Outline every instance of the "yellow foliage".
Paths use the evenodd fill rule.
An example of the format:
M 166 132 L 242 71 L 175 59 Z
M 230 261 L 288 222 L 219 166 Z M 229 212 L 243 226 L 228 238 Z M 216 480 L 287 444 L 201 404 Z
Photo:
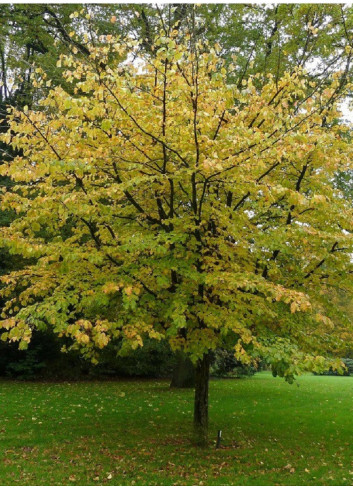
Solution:
M 343 334 L 333 335 L 330 314 L 320 314 L 326 306 L 325 298 L 336 285 L 349 290 L 350 281 L 353 216 L 351 206 L 334 185 L 335 174 L 352 169 L 352 147 L 347 136 L 351 127 L 338 123 L 340 102 L 352 86 L 340 90 L 340 73 L 319 88 L 298 68 L 278 79 L 258 75 L 231 85 L 227 65 L 218 55 L 221 47 L 195 42 L 188 36 L 181 42 L 176 31 L 157 37 L 152 55 L 140 54 L 138 41 L 103 35 L 95 46 L 86 39 L 89 57 L 77 56 L 77 48 L 57 61 L 71 90 L 54 87 L 36 109 L 11 110 L 8 131 L 0 140 L 22 151 L 20 156 L 1 165 L 1 174 L 11 179 L 14 185 L 1 194 L 1 207 L 18 213 L 10 227 L 2 230 L 1 245 L 29 259 L 25 267 L 2 278 L 1 296 L 5 303 L 1 324 L 9 341 L 29 341 L 32 328 L 50 324 L 58 334 L 71 337 L 74 346 L 96 361 L 97 352 L 118 336 L 132 349 L 142 346 L 145 337 L 169 340 L 172 349 L 183 349 L 195 360 L 226 342 L 233 342 L 238 360 L 251 362 L 251 352 L 268 351 L 267 343 L 275 338 L 279 355 L 285 355 L 283 345 L 290 335 L 293 348 L 326 352 Z M 312 359 L 292 353 L 294 369 L 300 364 L 323 363 L 320 355 Z M 43 84 L 44 73 L 36 69 L 32 81 Z M 138 63 L 128 61 L 138 53 Z M 353 339 L 349 327 L 343 333 Z

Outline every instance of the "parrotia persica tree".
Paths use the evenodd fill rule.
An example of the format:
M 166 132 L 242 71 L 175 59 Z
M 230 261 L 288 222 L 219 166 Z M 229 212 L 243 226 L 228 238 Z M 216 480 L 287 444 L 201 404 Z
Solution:
M 62 55 L 58 64 L 65 68 L 66 82 L 72 84 L 71 96 L 60 87 L 52 90 L 37 111 L 13 110 L 9 117 L 11 129 L 2 139 L 22 153 L 1 167 L 1 172 L 16 183 L 2 195 L 2 207 L 16 211 L 17 217 L 2 233 L 1 241 L 12 251 L 28 259 L 26 267 L 3 277 L 2 296 L 7 300 L 2 315 L 3 339 L 17 342 L 24 349 L 30 340 L 33 329 L 51 328 L 59 335 L 67 337 L 69 346 L 98 361 L 99 351 L 116 338 L 120 338 L 123 354 L 142 345 L 145 337 L 167 338 L 173 349 L 186 351 L 196 365 L 196 379 L 194 421 L 202 440 L 206 439 L 208 416 L 208 384 L 210 353 L 219 346 L 232 344 L 237 358 L 246 363 L 262 356 L 276 373 L 290 380 L 301 371 L 326 368 L 324 353 L 353 338 L 351 332 L 331 323 L 324 298 L 334 286 L 349 289 L 352 209 L 333 184 L 335 172 L 350 168 L 352 153 L 347 136 L 348 128 L 337 123 L 339 96 L 343 97 L 342 74 L 336 74 L 325 88 L 307 80 L 304 72 L 296 70 L 257 89 L 257 76 L 245 80 L 241 88 L 227 84 L 228 74 L 216 48 L 186 37 L 182 44 L 176 44 L 177 31 L 160 34 L 152 52 L 132 61 L 138 43 L 105 35 L 100 46 L 89 46 L 91 55 L 85 60 Z M 39 68 L 33 78 L 33 85 L 49 84 Z

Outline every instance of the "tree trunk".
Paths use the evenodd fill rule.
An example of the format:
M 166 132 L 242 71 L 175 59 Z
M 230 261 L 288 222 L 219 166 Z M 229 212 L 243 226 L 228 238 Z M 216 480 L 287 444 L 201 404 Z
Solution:
M 208 392 L 209 378 L 210 358 L 208 354 L 206 354 L 198 361 L 196 366 L 195 385 L 194 421 L 194 426 L 197 444 L 205 446 L 207 445 L 208 437 Z
M 183 352 L 178 352 L 176 355 L 176 365 L 174 369 L 170 387 L 185 388 L 191 388 L 195 387 L 195 368 L 189 357 Z

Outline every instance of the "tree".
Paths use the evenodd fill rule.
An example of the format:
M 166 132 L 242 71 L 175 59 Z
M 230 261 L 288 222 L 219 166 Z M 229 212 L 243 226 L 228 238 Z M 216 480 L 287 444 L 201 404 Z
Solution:
M 230 59 L 232 54 L 238 55 L 239 79 L 250 74 L 271 72 L 275 77 L 282 76 L 285 71 L 289 71 L 298 66 L 305 67 L 311 76 L 319 79 L 341 68 L 348 55 L 345 46 L 351 43 L 352 10 L 351 6 L 340 4 L 283 4 L 203 4 L 197 14 L 208 21 L 199 30 L 200 34 L 213 43 L 218 42 L 222 47 L 222 55 Z
M 86 46 L 86 35 L 98 43 L 97 34 L 129 35 L 136 39 L 143 39 L 138 51 L 152 53 L 153 40 L 162 23 L 168 31 L 177 21 L 178 39 L 182 39 L 191 30 L 198 39 L 220 44 L 227 63 L 232 63 L 232 55 L 237 55 L 236 67 L 230 75 L 230 81 L 241 87 L 242 80 L 258 72 L 263 75 L 255 80 L 258 87 L 267 81 L 266 74 L 271 73 L 278 79 L 286 71 L 291 71 L 297 66 L 305 67 L 310 77 L 316 80 L 324 87 L 327 79 L 334 71 L 345 65 L 348 79 L 351 72 L 350 64 L 351 52 L 346 50 L 346 45 L 351 43 L 352 8 L 346 5 L 302 5 L 202 4 L 196 10 L 196 18 L 202 21 L 195 24 L 195 10 L 193 5 L 113 4 L 109 5 L 65 4 L 52 5 L 44 4 L 5 4 L 0 6 L 0 15 L 3 21 L 0 27 L 0 54 L 2 85 L 0 89 L 0 116 L 6 116 L 6 104 L 35 107 L 38 100 L 49 88 L 44 87 L 34 90 L 30 83 L 30 76 L 35 62 L 42 67 L 51 81 L 51 87 L 61 85 L 69 93 L 72 87 L 62 76 L 62 68 L 56 66 L 54 61 L 58 53 L 65 52 L 74 47 L 78 50 L 76 56 L 86 56 L 89 51 Z M 172 382 L 173 386 L 193 385 L 193 367 L 184 354 L 180 353 Z M 9 256 L 5 250 L 0 250 L 0 266 L 5 271 L 16 267 L 18 258 Z M 0 151 L 5 158 L 12 153 L 6 144 Z M 11 214 L 3 213 L 1 217 L 2 222 L 11 222 Z M 11 80 L 17 74 L 21 79 L 17 89 Z M 8 179 L 1 179 L 1 185 L 9 186 Z M 74 31 L 78 34 L 74 37 L 69 35 Z M 78 9 L 83 15 L 75 14 Z M 117 22 L 111 22 L 111 18 L 115 18 Z M 7 129 L 5 124 L 0 130 Z
M 1 172 L 15 183 L 2 197 L 2 207 L 16 211 L 18 217 L 3 231 L 1 242 L 13 252 L 35 261 L 3 277 L 2 297 L 6 300 L 1 323 L 4 340 L 19 341 L 20 348 L 26 348 L 34 329 L 49 329 L 72 340 L 71 347 L 98 362 L 100 350 L 116 338 L 120 338 L 122 355 L 141 346 L 145 337 L 168 339 L 172 349 L 187 352 L 196 367 L 194 423 L 201 442 L 207 439 L 209 358 L 212 350 L 232 341 L 236 358 L 247 363 L 262 357 L 275 373 L 291 380 L 303 370 L 318 370 L 329 367 L 339 368 L 340 360 L 325 361 L 324 355 L 333 343 L 352 340 L 351 330 L 338 331 L 325 313 L 322 297 L 340 282 L 340 287 L 350 291 L 352 210 L 334 182 L 334 175 L 351 167 L 351 147 L 346 136 L 350 128 L 338 123 L 338 104 L 349 88 L 343 73 L 335 74 L 325 89 L 308 78 L 300 68 L 277 79 L 269 74 L 267 83 L 259 88 L 256 75 L 242 81 L 241 86 L 228 84 L 231 70 L 217 54 L 218 49 L 187 35 L 177 43 L 178 31 L 160 31 L 151 54 L 141 54 L 135 63 L 127 62 L 140 47 L 136 41 L 105 36 L 101 45 L 87 45 L 91 55 L 86 60 L 63 54 L 58 61 L 71 92 L 59 87 L 50 91 L 37 110 L 13 110 L 9 117 L 10 131 L 1 139 L 22 153 L 11 162 L 2 164 Z M 44 72 L 38 67 L 32 81 L 35 86 L 49 84 Z

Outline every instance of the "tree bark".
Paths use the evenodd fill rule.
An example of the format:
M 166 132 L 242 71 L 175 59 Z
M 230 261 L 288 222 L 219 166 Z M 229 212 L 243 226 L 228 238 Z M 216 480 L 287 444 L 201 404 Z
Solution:
M 194 414 L 194 427 L 197 443 L 202 446 L 207 445 L 208 439 L 208 395 L 209 377 L 210 359 L 209 354 L 205 354 L 196 364 L 195 375 L 195 391 Z
M 170 387 L 183 388 L 191 388 L 195 387 L 195 368 L 189 357 L 183 352 L 178 352 L 176 355 L 176 365 L 174 369 Z

